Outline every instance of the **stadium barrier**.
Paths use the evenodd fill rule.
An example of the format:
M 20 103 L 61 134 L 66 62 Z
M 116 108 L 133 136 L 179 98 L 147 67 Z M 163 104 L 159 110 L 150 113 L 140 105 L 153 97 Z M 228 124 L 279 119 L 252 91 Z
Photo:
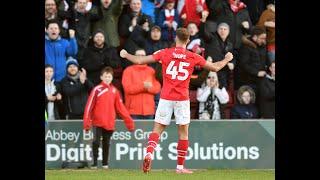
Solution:
M 275 169 L 275 122 L 272 118 L 271 120 L 222 120 L 214 121 L 192 120 L 189 130 L 189 145 L 188 154 L 186 158 L 186 167 L 193 169 L 204 169 L 208 168 L 231 169 Z M 46 169 L 52 169 L 61 168 L 62 164 L 67 161 L 76 162 L 85 161 L 92 162 L 91 144 L 93 136 L 91 130 L 87 133 L 82 129 L 83 125 L 81 120 L 56 120 L 54 121 L 48 121 L 45 134 L 45 145 Z M 152 131 L 153 124 L 153 120 L 135 120 L 136 128 L 134 132 L 128 132 L 122 120 L 117 120 L 116 125 L 116 131 L 113 133 L 109 157 L 109 167 L 119 169 L 136 169 L 140 168 L 145 151 L 144 147 L 147 141 L 148 135 Z M 160 144 L 154 154 L 153 169 L 172 169 L 176 167 L 176 151 L 178 136 L 174 120 L 166 129 L 159 140 Z M 100 145 L 99 156 L 99 165 L 101 167 L 102 153 Z

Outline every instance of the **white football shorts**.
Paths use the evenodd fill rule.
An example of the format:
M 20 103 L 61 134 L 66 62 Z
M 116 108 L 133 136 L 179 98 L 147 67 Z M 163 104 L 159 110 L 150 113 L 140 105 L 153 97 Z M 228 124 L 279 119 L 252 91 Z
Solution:
M 179 101 L 175 101 L 162 99 L 160 98 L 158 106 L 156 111 L 155 118 L 155 122 L 157 122 L 164 125 L 169 125 L 171 121 L 172 113 L 174 112 L 176 123 L 177 124 L 181 125 L 185 125 L 190 123 L 190 102 L 189 100 Z

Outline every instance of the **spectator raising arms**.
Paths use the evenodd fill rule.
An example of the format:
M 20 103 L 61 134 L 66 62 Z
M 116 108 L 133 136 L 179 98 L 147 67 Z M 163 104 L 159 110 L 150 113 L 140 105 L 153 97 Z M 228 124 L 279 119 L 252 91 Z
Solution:
M 100 29 L 104 32 L 105 40 L 107 47 L 113 47 L 117 48 L 120 44 L 119 36 L 118 31 L 118 24 L 119 18 L 123 9 L 122 0 L 99 0 L 97 1 L 101 1 L 100 5 L 96 8 L 101 10 L 103 14 L 103 18 L 93 23 L 93 27 L 91 32 L 95 32 L 99 29 Z
M 210 120 L 217 120 L 222 119 L 221 113 L 221 104 L 226 104 L 229 100 L 229 96 L 225 88 L 226 87 L 219 88 L 219 83 L 217 73 L 213 72 L 210 72 L 206 81 L 197 91 L 197 100 L 200 102 L 199 107 L 199 119 Z
M 66 74 L 66 60 L 67 56 L 71 56 L 75 57 L 78 51 L 78 48 L 75 36 L 75 31 L 70 29 L 69 31 L 70 39 L 69 41 L 65 39 L 60 37 L 60 28 L 58 22 L 54 20 L 52 20 L 48 22 L 46 31 L 47 35 L 45 37 L 45 64 L 50 64 L 54 69 L 55 74 L 54 75 L 53 79 L 55 79 L 58 83 Z

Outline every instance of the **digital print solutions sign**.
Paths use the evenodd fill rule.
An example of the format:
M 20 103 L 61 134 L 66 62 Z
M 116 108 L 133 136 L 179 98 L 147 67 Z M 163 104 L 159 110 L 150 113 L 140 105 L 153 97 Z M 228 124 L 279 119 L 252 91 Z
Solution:
M 189 144 L 188 153 L 186 157 L 186 166 L 191 169 L 204 168 L 241 168 L 264 169 L 274 169 L 275 159 L 275 127 L 274 120 L 244 121 L 233 121 L 229 120 L 221 121 L 203 121 L 195 120 L 191 122 L 189 129 Z M 76 121 L 49 121 L 45 134 L 46 146 L 46 168 L 61 168 L 62 161 L 87 161 L 92 164 L 92 151 L 91 146 L 93 135 L 91 131 L 87 132 L 83 131 L 82 121 Z M 131 132 L 127 131 L 122 121 L 117 121 L 116 130 L 112 137 L 109 158 L 109 168 L 139 169 L 146 151 L 145 147 L 148 137 L 153 127 L 153 121 L 135 121 L 136 127 L 135 131 Z M 162 135 L 153 157 L 154 159 L 152 169 L 170 169 L 176 167 L 177 152 L 176 151 L 178 138 L 177 131 L 177 126 L 174 121 L 165 130 Z M 100 146 L 98 160 L 102 161 L 102 151 Z

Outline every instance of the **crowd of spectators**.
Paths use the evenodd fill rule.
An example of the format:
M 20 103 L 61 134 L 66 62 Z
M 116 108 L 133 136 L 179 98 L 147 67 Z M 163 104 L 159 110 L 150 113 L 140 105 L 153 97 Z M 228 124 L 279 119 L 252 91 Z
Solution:
M 153 119 L 158 102 L 162 84 L 162 72 L 161 65 L 157 63 L 146 65 L 134 65 L 119 56 L 119 51 L 125 48 L 129 53 L 142 56 L 149 55 L 161 49 L 173 46 L 177 28 L 186 27 L 191 36 L 186 49 L 202 56 L 208 61 L 217 62 L 222 60 L 227 52 L 233 53 L 234 59 L 218 72 L 210 72 L 199 67 L 195 67 L 190 82 L 190 96 L 191 118 L 211 120 L 224 119 L 275 119 L 275 7 L 274 0 L 111 0 L 45 0 L 45 82 L 46 110 L 49 120 L 60 119 L 82 119 L 86 102 L 93 87 L 100 83 L 100 71 L 106 67 L 111 67 L 114 71 L 112 84 L 121 92 L 122 99 L 131 116 L 135 119 Z

